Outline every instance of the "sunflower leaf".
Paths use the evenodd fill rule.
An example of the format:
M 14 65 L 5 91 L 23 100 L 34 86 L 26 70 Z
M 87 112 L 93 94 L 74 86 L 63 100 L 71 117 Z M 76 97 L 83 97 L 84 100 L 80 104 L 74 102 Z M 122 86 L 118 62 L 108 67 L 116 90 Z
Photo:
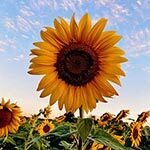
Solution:
M 92 134 L 92 140 L 94 140 L 100 143 L 116 150 L 116 149 L 119 150 L 132 150 L 132 148 L 128 148 L 124 146 L 121 144 L 108 133 L 103 130 L 99 128 Z
M 87 118 L 80 120 L 78 124 L 78 131 L 80 135 L 81 139 L 82 137 L 83 142 L 87 139 L 88 135 L 89 135 L 92 128 L 92 119 L 90 118 Z

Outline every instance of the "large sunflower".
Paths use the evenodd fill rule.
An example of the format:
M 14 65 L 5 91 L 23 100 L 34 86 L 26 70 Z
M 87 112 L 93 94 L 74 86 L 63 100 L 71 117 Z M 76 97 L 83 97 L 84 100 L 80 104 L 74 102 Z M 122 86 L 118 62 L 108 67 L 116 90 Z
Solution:
M 19 107 L 15 104 L 14 103 L 10 104 L 10 100 L 9 99 L 6 103 L 2 97 L 2 100 L 0 104 L 0 137 L 2 137 L 6 135 L 8 135 L 9 131 L 11 133 L 15 133 L 17 131 L 20 124 L 20 118 L 19 118 L 21 115 L 21 111 Z
M 45 97 L 50 95 L 50 105 L 52 105 L 58 100 L 59 109 L 61 110 L 64 105 L 67 112 L 75 112 L 80 106 L 87 112 L 92 109 L 96 107 L 96 101 L 106 102 L 105 97 L 111 97 L 118 94 L 109 81 L 111 81 L 119 85 L 120 85 L 120 76 L 125 76 L 125 73 L 121 69 L 120 64 L 128 60 L 121 55 L 124 55 L 124 51 L 114 45 L 122 38 L 114 31 L 103 31 L 107 21 L 107 19 L 103 18 L 98 20 L 96 24 L 92 26 L 91 20 L 89 14 L 85 13 L 77 25 L 73 14 L 69 25 L 63 18 L 59 17 L 60 20 L 54 19 L 54 28 L 48 27 L 41 31 L 41 37 L 44 41 L 33 43 L 37 48 L 31 49 L 31 54 L 36 56 L 31 59 L 30 69 L 29 73 L 35 75 L 44 75 L 39 84 L 37 89 L 38 91 L 42 90 L 40 97 Z
M 134 122 L 132 123 L 131 124 L 131 136 L 132 146 L 137 148 L 140 144 L 141 140 L 142 132 L 141 134 L 142 130 L 141 131 L 142 124 L 138 122 Z
M 54 124 L 53 124 L 46 119 L 46 120 L 43 121 L 36 129 L 39 133 L 40 135 L 44 135 L 48 133 L 54 129 L 55 128 Z

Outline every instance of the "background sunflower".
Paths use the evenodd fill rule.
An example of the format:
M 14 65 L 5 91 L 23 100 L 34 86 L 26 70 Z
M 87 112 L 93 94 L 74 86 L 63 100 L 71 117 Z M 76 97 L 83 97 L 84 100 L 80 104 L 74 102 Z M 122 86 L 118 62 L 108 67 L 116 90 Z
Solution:
M 38 126 L 36 129 L 39 133 L 40 135 L 44 135 L 48 133 L 54 129 L 55 128 L 54 124 L 53 124 L 46 119 L 47 120 L 45 120 L 39 125 Z
M 142 133 L 140 132 L 142 132 L 141 127 L 142 129 L 142 124 L 138 122 L 133 122 L 131 125 L 131 136 L 132 146 L 137 148 L 140 144 L 141 140 Z
M 21 115 L 21 111 L 19 107 L 15 104 L 14 103 L 10 103 L 10 101 L 9 99 L 6 103 L 5 101 L 2 97 L 2 100 L 0 104 L 0 137 L 2 137 L 6 135 L 8 135 L 8 133 L 15 133 L 17 131 L 20 124 L 20 118 L 19 118 Z

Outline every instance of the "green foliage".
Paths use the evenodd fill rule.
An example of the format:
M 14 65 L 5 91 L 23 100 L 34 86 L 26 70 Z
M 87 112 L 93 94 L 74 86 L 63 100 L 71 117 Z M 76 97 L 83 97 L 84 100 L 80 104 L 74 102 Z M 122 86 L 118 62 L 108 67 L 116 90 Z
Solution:
M 78 131 L 83 141 L 84 143 L 85 141 L 90 133 L 90 132 L 92 128 L 92 119 L 90 118 L 84 118 L 86 119 L 81 119 L 78 124 L 77 127 L 78 125 Z
M 116 150 L 128 150 L 128 148 L 127 148 L 121 144 L 109 134 L 102 129 L 98 128 L 96 128 L 91 137 L 92 137 L 92 140 L 94 140 L 102 144 L 112 148 Z
M 40 114 L 43 113 L 41 109 L 39 113 L 39 114 L 35 115 L 31 122 L 30 118 L 27 118 L 26 123 L 22 124 L 19 128 L 18 132 L 14 134 L 10 134 L 6 137 L 0 138 L 0 150 L 61 150 L 78 150 L 79 148 L 79 143 L 80 145 L 79 139 L 82 139 L 82 143 L 83 147 L 84 150 L 90 150 L 92 146 L 92 145 L 95 141 L 98 143 L 103 144 L 104 148 L 109 147 L 113 150 L 132 150 L 131 146 L 132 142 L 130 137 L 131 133 L 131 128 L 129 123 L 122 120 L 120 120 L 116 122 L 114 119 L 103 126 L 99 126 L 98 120 L 95 120 L 95 118 L 88 118 L 80 119 L 82 118 L 77 118 L 71 113 L 65 114 L 65 118 L 63 122 L 59 123 L 54 119 L 54 120 L 50 119 L 55 126 L 55 128 L 47 134 L 43 135 L 39 134 L 36 129 L 38 125 L 42 123 L 44 119 L 40 119 Z M 146 127 L 142 127 L 142 139 L 139 146 L 136 150 L 149 150 L 150 148 L 150 127 L 148 126 L 144 126 Z M 113 136 L 110 135 L 117 135 L 123 137 L 124 145 L 120 144 Z

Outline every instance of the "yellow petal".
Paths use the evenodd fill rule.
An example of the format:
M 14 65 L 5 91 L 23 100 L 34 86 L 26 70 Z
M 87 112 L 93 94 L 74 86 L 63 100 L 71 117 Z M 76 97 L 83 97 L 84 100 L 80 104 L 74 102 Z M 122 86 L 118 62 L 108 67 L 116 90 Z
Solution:
M 88 99 L 87 100 L 91 109 L 95 108 L 96 106 L 96 97 L 94 97 L 93 88 L 92 90 L 90 84 L 87 84 L 85 88 L 86 94 L 88 95 Z
M 93 90 L 94 97 L 97 98 L 95 99 L 105 103 L 107 102 L 103 97 L 101 93 L 103 91 L 101 91 L 99 87 L 98 89 L 97 83 L 96 85 L 94 81 L 93 80 L 90 84 L 90 85 Z
M 32 59 L 29 61 L 37 64 L 46 65 L 54 65 L 56 62 L 56 55 L 53 55 L 53 57 L 44 56 L 40 56 L 32 58 Z
M 108 56 L 106 57 L 100 58 L 101 62 L 101 64 L 106 64 L 111 63 L 109 64 L 116 63 L 121 63 L 129 61 L 126 59 L 126 58 L 118 56 Z
M 61 97 L 58 102 L 59 109 L 62 110 L 63 106 L 63 103 L 64 105 L 66 100 L 67 102 L 68 98 L 69 86 L 67 85 L 65 90 L 64 91 L 63 95 Z
M 47 74 L 51 73 L 51 69 L 50 71 L 51 66 L 43 66 L 45 67 L 42 66 L 34 68 L 27 72 L 30 74 L 37 75 Z
M 124 55 L 125 53 L 126 52 L 121 49 L 115 46 L 112 47 L 103 51 L 101 51 L 101 55 L 105 56 L 106 55 Z
M 65 101 L 65 108 L 67 112 L 69 112 L 73 103 L 74 97 L 74 87 L 73 86 L 69 86 L 69 91 L 68 89 L 69 93 L 68 91 L 68 97 Z
M 71 34 L 74 40 L 78 40 L 78 35 L 79 29 L 74 17 L 74 13 L 71 19 L 70 26 L 70 28 Z
M 75 87 L 74 92 L 74 99 L 72 107 L 72 110 L 70 111 L 74 112 L 79 108 L 81 107 L 81 101 L 80 94 L 79 87 Z
M 80 87 L 81 93 L 81 98 L 80 96 L 83 109 L 87 112 L 85 113 L 88 113 L 89 107 L 87 100 L 88 97 L 84 89 L 84 87 Z
M 40 48 L 43 49 L 57 53 L 58 53 L 59 49 L 56 47 L 47 42 L 36 42 L 32 44 L 35 45 L 35 46 Z
M 54 25 L 56 30 L 57 36 L 61 37 L 61 39 L 62 39 L 64 43 L 68 44 L 69 42 L 67 36 L 67 35 L 64 30 L 61 24 L 55 19 L 54 21 Z
M 87 12 L 85 15 L 84 14 L 79 23 L 79 41 L 80 41 L 84 42 L 87 38 L 87 34 L 88 35 L 91 28 L 91 23 L 92 25 L 90 16 Z
M 124 72 L 119 66 L 115 65 L 102 65 L 101 70 L 106 73 L 111 74 L 115 74 L 121 76 L 125 76 L 125 73 Z
M 62 81 L 59 79 L 56 80 L 50 83 L 45 87 L 40 96 L 42 98 L 47 96 L 51 94 L 53 90 L 57 90 L 55 89 L 59 86 L 57 85 Z
M 51 73 L 44 76 L 41 80 L 38 86 L 37 91 L 39 91 L 44 88 L 50 83 L 56 80 L 57 78 L 57 74 L 53 69 L 52 67 Z
M 60 19 L 61 24 L 68 38 L 68 41 L 70 41 L 71 37 L 70 28 L 68 23 L 61 17 L 59 17 Z
M 113 95 L 118 95 L 118 94 L 111 84 L 102 76 L 101 75 L 96 78 L 99 80 L 101 86 L 108 90 L 109 92 L 115 94 Z
M 114 93 L 110 92 L 110 89 L 109 92 L 107 88 L 104 84 L 102 87 L 101 82 L 102 81 L 99 81 L 96 77 L 94 80 L 94 84 L 95 86 L 98 90 L 98 92 L 99 90 L 102 96 L 112 98 L 110 97 L 114 96 Z
M 66 83 L 62 81 L 61 81 L 58 86 L 58 89 L 53 92 L 52 93 L 51 97 L 50 98 L 50 105 L 53 105 L 56 101 L 60 99 L 60 98 L 63 94 L 66 89 Z
M 87 40 L 89 43 L 90 44 L 94 43 L 92 42 L 96 43 L 101 35 L 102 32 L 106 24 L 107 20 L 108 19 L 103 18 L 99 20 L 92 28 L 89 33 L 88 38 L 87 36 Z
M 119 79 L 119 76 L 111 74 L 107 74 L 102 72 L 102 76 L 103 76 L 110 81 L 111 81 L 119 85 L 120 87 L 121 85 L 121 83 Z
M 53 57 L 54 56 L 53 52 L 47 51 L 49 50 L 39 49 L 31 49 L 32 54 L 35 55 L 40 56 L 45 55 L 46 56 Z
M 118 35 L 114 35 L 110 36 L 102 37 L 100 42 L 99 43 L 98 47 L 96 49 L 100 51 L 104 51 L 104 50 L 108 49 L 116 44 L 122 37 Z

